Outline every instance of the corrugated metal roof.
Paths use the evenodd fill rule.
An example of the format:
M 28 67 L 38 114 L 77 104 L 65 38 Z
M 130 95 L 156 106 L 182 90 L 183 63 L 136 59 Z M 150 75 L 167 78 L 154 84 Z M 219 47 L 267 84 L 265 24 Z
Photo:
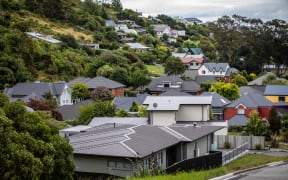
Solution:
M 102 125 L 108 123 L 124 124 L 139 125 L 147 125 L 148 118 L 134 117 L 94 117 L 88 125 L 91 126 L 97 126 Z
M 266 85 L 266 86 L 265 90 L 264 95 L 268 96 L 266 95 L 282 96 L 288 96 L 288 86 L 286 85 Z

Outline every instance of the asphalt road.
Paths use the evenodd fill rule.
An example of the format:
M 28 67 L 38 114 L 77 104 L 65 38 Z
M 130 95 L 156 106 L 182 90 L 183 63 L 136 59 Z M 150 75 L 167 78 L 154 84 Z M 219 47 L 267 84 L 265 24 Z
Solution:
M 254 170 L 241 173 L 225 179 L 226 180 L 288 180 L 288 162 L 284 162 L 286 163 L 278 164 L 272 164 L 266 167 Z

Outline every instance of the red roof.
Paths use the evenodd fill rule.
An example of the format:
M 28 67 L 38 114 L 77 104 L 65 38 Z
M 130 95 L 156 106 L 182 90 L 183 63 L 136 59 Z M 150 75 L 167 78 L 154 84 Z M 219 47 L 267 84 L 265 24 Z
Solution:
M 194 58 L 188 57 L 190 58 L 181 58 L 181 61 L 185 64 L 187 64 L 193 62 L 203 63 L 204 59 L 203 57 L 199 58 Z

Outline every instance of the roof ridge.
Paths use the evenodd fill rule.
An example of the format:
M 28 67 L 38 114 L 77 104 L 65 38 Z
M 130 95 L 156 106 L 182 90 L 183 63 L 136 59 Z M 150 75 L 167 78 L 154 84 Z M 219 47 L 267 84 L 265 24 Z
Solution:
M 159 127 L 159 128 L 173 136 L 181 140 L 185 140 L 190 141 L 192 140 L 183 135 L 172 129 L 167 126 L 163 126 Z
M 126 128 L 130 130 L 130 132 L 126 134 L 124 134 L 124 137 L 126 137 L 126 139 L 122 141 L 120 141 L 121 146 L 122 145 L 128 150 L 136 156 L 139 156 L 139 153 L 138 153 L 131 148 L 123 142 L 130 140 L 131 138 L 128 136 L 135 133 L 135 130 L 132 128 L 135 128 L 143 125 L 137 125 L 129 128 Z

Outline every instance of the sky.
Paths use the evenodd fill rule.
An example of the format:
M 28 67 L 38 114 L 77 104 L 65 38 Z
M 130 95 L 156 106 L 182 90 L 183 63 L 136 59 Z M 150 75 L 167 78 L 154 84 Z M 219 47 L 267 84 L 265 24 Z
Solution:
M 216 20 L 224 15 L 228 15 L 230 16 L 234 14 L 250 18 L 259 18 L 264 21 L 268 21 L 274 19 L 279 19 L 284 20 L 288 23 L 288 0 L 121 0 L 123 7 L 129 9 L 143 13 L 143 16 L 149 16 L 147 15 L 155 16 L 158 14 L 164 14 L 168 15 L 172 17 L 180 16 L 184 18 L 189 17 L 195 17 L 200 19 L 205 22 L 210 21 Z

